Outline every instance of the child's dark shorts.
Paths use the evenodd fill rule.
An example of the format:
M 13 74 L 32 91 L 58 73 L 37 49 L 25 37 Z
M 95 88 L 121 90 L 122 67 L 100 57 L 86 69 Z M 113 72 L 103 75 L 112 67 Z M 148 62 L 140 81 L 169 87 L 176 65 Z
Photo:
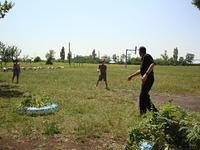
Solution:
M 20 70 L 18 69 L 13 69 L 13 75 L 15 76 L 19 76 L 20 72 Z
M 106 81 L 106 74 L 100 74 L 99 77 L 99 79 L 97 80 L 102 81 L 102 80 Z

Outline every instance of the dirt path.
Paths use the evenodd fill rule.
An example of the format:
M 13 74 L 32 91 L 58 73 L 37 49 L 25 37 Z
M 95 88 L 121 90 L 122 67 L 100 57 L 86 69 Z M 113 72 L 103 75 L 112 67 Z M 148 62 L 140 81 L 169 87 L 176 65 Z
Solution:
M 182 107 L 188 111 L 193 112 L 200 112 L 200 95 L 196 95 L 180 94 L 176 94 L 160 93 L 150 93 L 151 99 L 153 102 L 154 103 L 158 106 L 160 106 L 166 104 L 171 104 L 178 105 Z M 134 95 L 134 97 L 138 99 L 138 96 Z
M 191 111 L 200 112 L 200 95 L 184 94 L 177 94 L 159 93 L 150 93 L 151 98 L 153 102 L 154 103 L 159 106 L 166 104 L 172 103 L 171 104 L 179 105 L 189 111 Z M 125 90 L 121 90 L 115 89 L 111 91 L 117 94 L 122 97 L 126 96 L 127 97 L 132 97 L 132 98 L 137 100 L 139 96 L 139 91 Z
M 159 93 L 152 93 L 151 96 L 152 101 L 156 103 L 154 104 L 160 105 L 158 106 L 165 104 L 169 104 L 169 103 L 182 106 L 184 108 L 189 111 L 191 111 L 200 112 L 200 95 L 196 95 L 180 94 L 175 94 Z
M 11 137 L 0 137 L 0 150 L 116 150 L 116 149 L 120 150 L 124 150 L 124 142 L 119 140 L 117 142 L 111 139 L 107 138 L 93 138 L 85 139 L 84 141 L 80 140 L 78 140 L 72 137 L 59 138 L 53 137 L 55 138 L 41 138 L 43 139 L 38 138 L 24 137 L 16 138 L 18 139 Z

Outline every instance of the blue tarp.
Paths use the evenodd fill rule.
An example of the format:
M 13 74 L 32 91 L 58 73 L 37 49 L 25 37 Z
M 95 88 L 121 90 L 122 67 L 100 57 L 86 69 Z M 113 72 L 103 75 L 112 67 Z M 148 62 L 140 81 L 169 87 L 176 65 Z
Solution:
M 116 62 L 112 60 L 108 62 L 110 63 L 108 64 L 116 64 Z
M 140 144 L 140 147 L 145 149 L 146 150 L 152 150 L 152 148 L 153 148 L 151 144 L 146 142 L 144 142 Z

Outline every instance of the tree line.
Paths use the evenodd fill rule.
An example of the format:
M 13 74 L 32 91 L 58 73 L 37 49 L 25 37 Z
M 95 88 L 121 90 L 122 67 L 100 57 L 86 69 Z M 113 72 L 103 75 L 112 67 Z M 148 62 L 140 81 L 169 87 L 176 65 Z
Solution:
M 4 62 L 6 64 L 7 62 L 14 61 L 14 60 L 19 58 L 20 55 L 22 50 L 17 47 L 18 46 L 13 45 L 9 46 L 11 45 L 7 45 L 0 41 L 0 55 L 1 59 L 0 57 L 1 62 Z
M 65 48 L 63 47 L 61 48 L 60 53 L 60 58 L 58 59 L 55 58 L 55 53 L 57 53 L 53 50 L 50 50 L 45 54 L 46 60 L 41 60 L 40 56 L 34 57 L 30 57 L 26 55 L 21 58 L 19 57 L 22 51 L 21 49 L 20 49 L 16 46 L 12 45 L 12 46 L 4 44 L 4 43 L 0 41 L 0 60 L 5 63 L 10 62 L 16 59 L 17 59 L 24 62 L 39 62 L 43 61 L 47 64 L 53 64 L 54 61 L 70 63 L 68 64 L 71 65 L 71 63 L 91 63 L 95 64 L 100 62 L 100 60 L 105 60 L 106 63 L 108 63 L 112 60 L 118 64 L 126 64 L 124 63 L 138 65 L 142 62 L 140 57 L 131 57 L 131 54 L 125 55 L 126 54 L 121 54 L 120 56 L 113 54 L 112 56 L 104 55 L 101 58 L 97 57 L 96 51 L 97 50 L 93 49 L 90 55 L 86 56 L 77 55 L 73 57 L 72 56 L 72 52 L 70 49 L 65 55 Z M 173 56 L 169 57 L 166 49 L 162 55 L 161 53 L 161 57 L 155 59 L 155 63 L 158 65 L 189 65 L 193 64 L 194 57 L 195 55 L 191 53 L 187 53 L 185 57 L 178 57 L 178 49 L 176 46 L 173 51 Z M 128 60 L 127 61 L 127 62 L 124 61 Z
M 67 59 L 65 61 L 65 49 L 66 48 L 62 47 L 60 53 L 60 58 L 56 60 L 54 57 L 55 51 L 53 53 L 51 49 L 49 52 L 46 56 L 47 60 L 56 61 L 68 62 L 69 64 L 74 63 L 91 63 L 95 64 L 100 62 L 99 61 L 103 60 L 107 63 L 109 63 L 111 60 L 117 63 L 118 64 L 122 64 L 126 63 L 125 60 L 127 60 L 127 64 L 133 64 L 137 65 L 141 63 L 141 58 L 139 57 L 131 57 L 131 53 L 126 56 L 125 54 L 121 54 L 121 56 L 114 54 L 111 56 L 105 55 L 101 57 L 102 58 L 97 57 L 96 50 L 92 50 L 91 54 L 87 56 L 75 55 L 77 56 L 72 57 L 72 53 L 70 50 L 67 55 Z M 191 53 L 187 53 L 185 57 L 178 57 L 178 49 L 176 46 L 173 51 L 173 56 L 171 57 L 168 56 L 167 51 L 166 49 L 162 55 L 161 53 L 161 57 L 155 59 L 155 63 L 159 65 L 189 65 L 193 64 L 194 57 L 195 55 Z M 47 57 L 50 53 L 51 54 L 50 57 Z
M 114 54 L 111 56 L 105 55 L 101 57 L 102 58 L 97 57 L 97 55 L 94 48 L 90 56 L 84 56 L 78 55 L 73 58 L 71 58 L 71 61 L 75 63 L 97 63 L 101 60 L 105 60 L 106 63 L 109 63 L 111 60 L 117 63 L 118 64 L 122 64 L 126 63 L 125 60 L 127 60 L 127 64 L 132 64 L 139 65 L 141 62 L 141 58 L 139 57 L 131 57 L 131 54 L 129 54 L 126 56 L 125 54 L 121 54 L 121 56 Z M 185 57 L 178 57 L 178 49 L 176 46 L 173 51 L 173 56 L 171 57 L 168 56 L 167 51 L 166 49 L 164 52 L 164 54 L 161 54 L 161 57 L 155 59 L 155 63 L 158 65 L 189 65 L 193 64 L 194 57 L 195 55 L 191 53 L 187 53 Z

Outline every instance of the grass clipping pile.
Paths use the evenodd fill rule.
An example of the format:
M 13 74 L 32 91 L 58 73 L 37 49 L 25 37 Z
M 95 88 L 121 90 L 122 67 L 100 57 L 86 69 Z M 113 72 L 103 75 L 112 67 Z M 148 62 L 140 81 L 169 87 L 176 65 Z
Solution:
M 19 106 L 18 108 L 17 106 L 17 112 L 21 114 L 28 115 L 32 116 L 45 115 L 51 114 L 58 110 L 58 106 L 57 104 L 53 104 L 51 99 L 48 95 L 44 94 L 40 95 L 33 95 L 29 93 L 25 93 L 23 96 L 24 99 Z

